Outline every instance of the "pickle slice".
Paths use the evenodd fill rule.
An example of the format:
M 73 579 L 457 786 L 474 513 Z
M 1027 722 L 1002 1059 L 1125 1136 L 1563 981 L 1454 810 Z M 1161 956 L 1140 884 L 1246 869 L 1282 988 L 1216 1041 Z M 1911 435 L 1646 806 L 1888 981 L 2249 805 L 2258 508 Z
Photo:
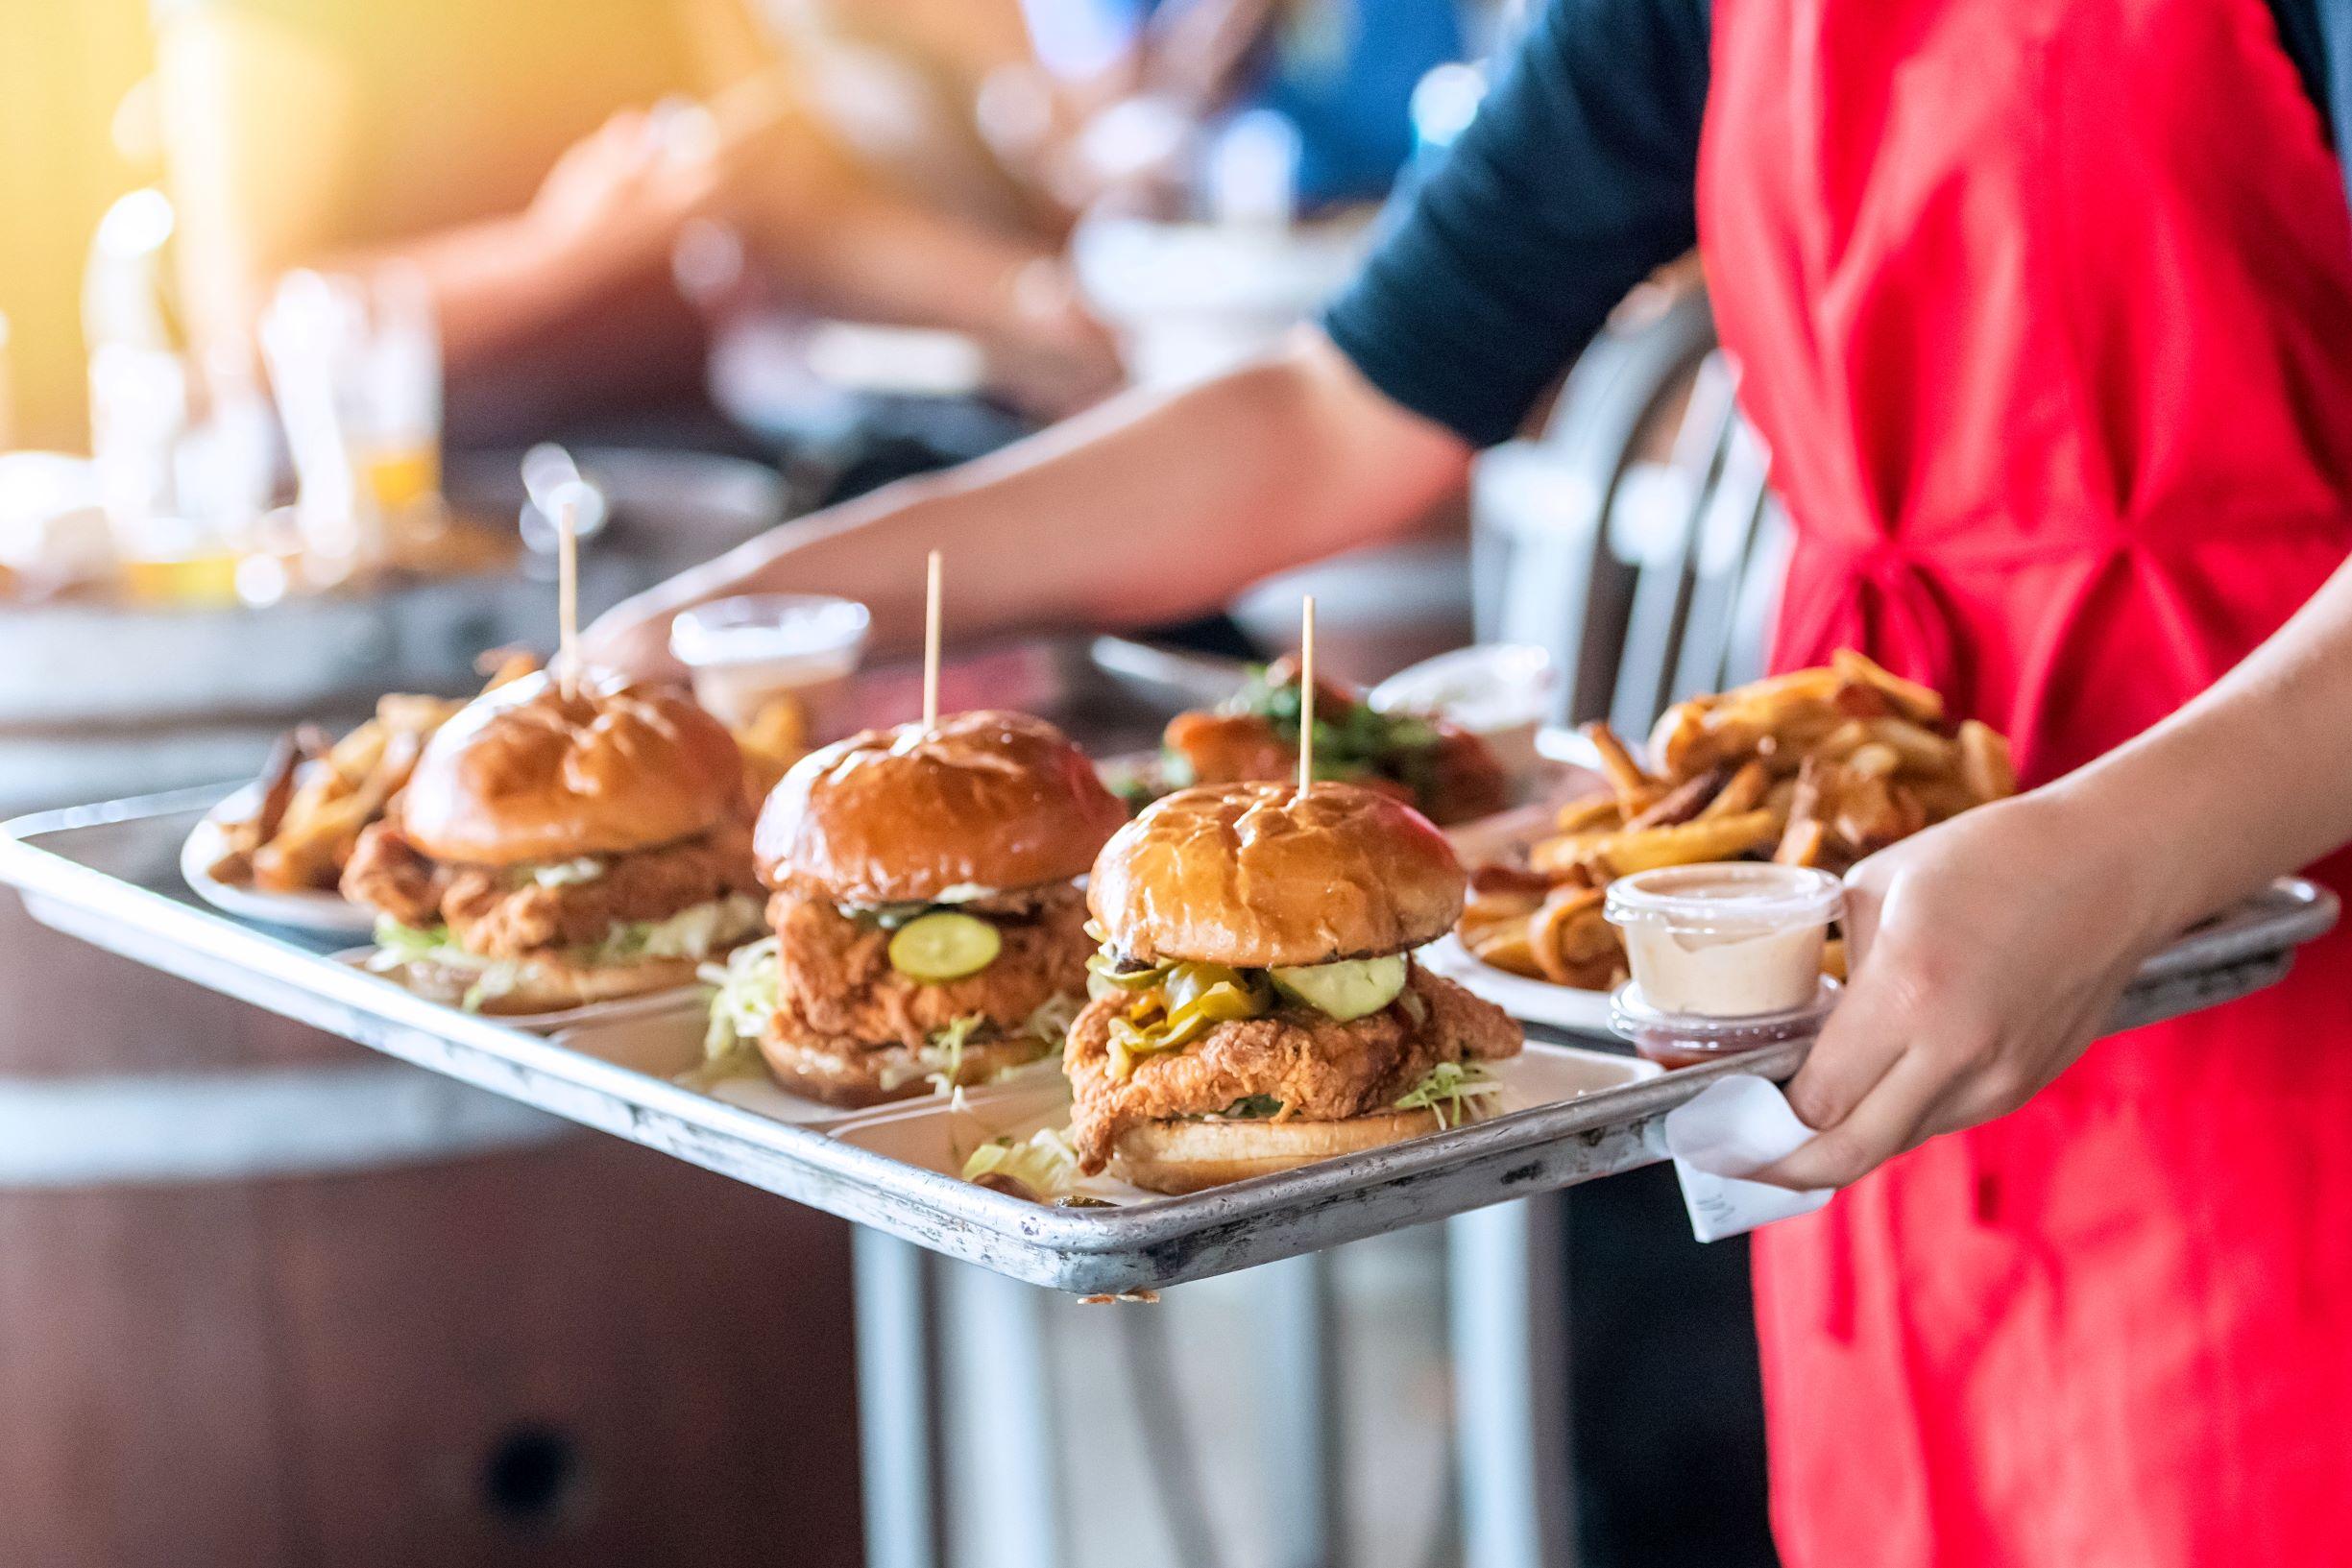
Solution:
M 953 980 L 979 972 L 994 960 L 1003 947 L 1000 933 L 986 920 L 953 910 L 936 910 L 907 922 L 892 934 L 886 951 L 891 967 L 911 978 L 924 983 Z
M 1347 961 L 1304 967 L 1273 969 L 1270 974 L 1275 988 L 1341 1022 L 1353 1021 L 1383 1009 L 1403 991 L 1407 978 L 1407 961 L 1402 955 Z

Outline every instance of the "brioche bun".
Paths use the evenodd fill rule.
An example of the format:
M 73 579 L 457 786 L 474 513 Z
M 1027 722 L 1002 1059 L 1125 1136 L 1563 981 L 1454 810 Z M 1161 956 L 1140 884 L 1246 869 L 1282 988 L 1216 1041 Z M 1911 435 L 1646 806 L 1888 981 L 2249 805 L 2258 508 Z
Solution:
M 584 679 L 570 696 L 545 672 L 495 688 L 459 711 L 428 741 L 399 801 L 402 833 L 424 853 L 443 862 L 497 866 L 634 852 L 707 832 L 740 808 L 744 785 L 741 756 L 730 732 L 680 691 L 628 685 L 613 678 Z
M 903 1044 L 862 1048 L 845 1042 L 787 1040 L 772 1025 L 757 1042 L 762 1055 L 778 1085 L 787 1092 L 839 1108 L 857 1109 L 933 1094 L 932 1073 L 936 1071 Z M 967 1087 L 990 1083 L 1006 1072 L 1034 1063 L 1053 1052 L 1054 1047 L 1031 1036 L 1011 1036 L 967 1043 L 962 1049 L 958 1081 Z
M 1114 835 L 1096 863 L 1089 887 L 1090 910 L 1123 954 L 1146 962 L 1191 960 L 1251 968 L 1300 966 L 1398 953 L 1434 940 L 1450 929 L 1463 910 L 1467 879 L 1444 834 L 1411 807 L 1384 794 L 1340 783 L 1318 783 L 1302 792 L 1288 784 L 1248 783 L 1194 787 L 1164 797 Z
M 981 711 L 949 715 L 927 733 L 918 724 L 862 733 L 802 758 L 771 793 L 758 820 L 754 851 L 762 879 L 773 889 L 860 905 L 934 901 L 955 889 L 1010 891 L 1081 876 L 1127 813 L 1081 751 L 1057 728 L 1042 719 L 1009 712 Z
M 687 987 L 696 982 L 698 964 L 691 958 L 648 959 L 593 965 L 573 963 L 552 950 L 511 961 L 512 984 L 482 999 L 475 1010 L 485 1016 L 513 1016 L 550 1012 Z M 456 1007 L 482 977 L 477 970 L 416 959 L 382 972 L 421 997 Z
M 1153 1193 L 1182 1194 L 1428 1135 L 1442 1129 L 1430 1109 L 1373 1113 L 1339 1121 L 1172 1120 L 1147 1122 L 1126 1129 L 1115 1143 L 1107 1170 L 1114 1177 Z

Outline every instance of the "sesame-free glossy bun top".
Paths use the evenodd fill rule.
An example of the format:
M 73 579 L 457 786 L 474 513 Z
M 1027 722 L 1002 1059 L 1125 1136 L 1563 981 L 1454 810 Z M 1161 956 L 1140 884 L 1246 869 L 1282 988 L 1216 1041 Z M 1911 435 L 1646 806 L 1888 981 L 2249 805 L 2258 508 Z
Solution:
M 859 734 L 801 759 L 770 794 L 758 822 L 754 846 L 761 876 L 771 888 L 860 905 L 933 901 L 954 891 L 1012 891 L 1081 876 L 1128 812 L 1101 781 L 1088 758 L 1055 726 L 1030 715 L 999 710 L 949 714 L 928 733 L 917 723 Z
M 1253 783 L 1200 786 L 1163 797 L 1115 835 L 1097 861 L 1088 889 L 1091 912 L 1122 953 L 1141 961 L 1193 960 L 1241 967 L 1298 966 L 1399 953 L 1443 935 L 1463 911 L 1467 880 L 1447 838 L 1421 814 L 1393 797 L 1345 784 L 1319 782 L 1303 792 L 1289 784 Z
M 680 691 L 590 674 L 569 695 L 545 672 L 498 687 L 459 711 L 429 740 L 399 802 L 402 833 L 424 854 L 447 862 L 502 866 L 649 849 L 703 833 L 740 809 L 744 785 L 742 758 L 730 732 Z

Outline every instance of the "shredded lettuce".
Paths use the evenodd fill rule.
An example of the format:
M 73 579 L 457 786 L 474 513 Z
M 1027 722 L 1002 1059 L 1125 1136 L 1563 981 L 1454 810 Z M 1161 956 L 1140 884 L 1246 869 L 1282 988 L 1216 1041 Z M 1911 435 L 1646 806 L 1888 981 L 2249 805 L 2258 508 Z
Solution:
M 692 905 L 663 921 L 616 924 L 608 940 L 586 955 L 591 962 L 618 962 L 686 958 L 699 961 L 718 953 L 762 928 L 763 910 L 760 899 L 739 893 Z
M 1507 1087 L 1481 1065 L 1446 1062 L 1438 1064 L 1410 1091 L 1393 1103 L 1396 1110 L 1429 1109 L 1436 1118 L 1440 1131 L 1468 1122 L 1484 1110 L 1476 1101 L 1502 1094 Z
M 754 1053 L 746 1049 L 763 1035 L 778 1004 L 780 980 L 778 938 L 771 936 L 738 949 L 721 964 L 705 964 L 699 971 L 700 978 L 715 987 L 704 1043 L 706 1067 L 745 1063 Z
M 963 1055 L 969 1043 L 999 1038 L 995 1028 L 982 1014 L 961 1015 L 933 1034 L 916 1058 L 936 1094 L 953 1096 L 965 1086 Z M 1016 1037 L 1030 1038 L 1049 1047 L 1061 1043 L 1081 1005 L 1076 998 L 1064 995 L 1052 998 L 1032 1011 L 1016 1031 Z M 888 1090 L 906 1082 L 912 1073 L 902 1070 L 884 1073 L 883 1086 Z M 1001 1068 L 993 1078 L 1006 1078 L 1027 1063 L 1014 1063 Z
M 1044 1200 L 1066 1193 L 1078 1172 L 1078 1161 L 1075 1151 L 1060 1129 L 1041 1128 L 1026 1140 L 1017 1141 L 1005 1135 L 984 1142 L 966 1161 L 961 1173 L 963 1180 L 971 1181 L 993 1173 L 1017 1180 Z
M 412 928 L 387 918 L 378 918 L 374 934 L 377 950 L 366 962 L 371 973 L 389 974 L 415 963 L 473 974 L 475 977 L 459 999 L 462 1010 L 476 1013 L 490 1000 L 508 994 L 519 986 L 525 967 L 521 960 L 493 958 L 473 953 L 459 945 L 445 925 L 426 929 Z
M 1081 999 L 1072 994 L 1060 993 L 1050 998 L 1035 1008 L 1022 1025 L 1022 1032 L 1050 1047 L 1057 1047 L 1063 1044 L 1082 1006 Z
M 930 1043 L 920 1054 L 925 1063 L 936 1063 L 936 1070 L 926 1075 L 936 1094 L 951 1094 L 962 1087 L 963 1054 L 967 1043 L 987 1022 L 981 1014 L 962 1015 L 930 1036 Z
M 705 959 L 760 929 L 763 914 L 760 900 L 739 894 L 691 906 L 666 921 L 617 924 L 604 943 L 569 953 L 571 961 L 594 966 L 677 958 Z M 473 953 L 461 946 L 445 925 L 421 929 L 381 918 L 374 930 L 377 951 L 367 962 L 372 973 L 387 974 L 415 963 L 472 974 L 474 977 L 459 1001 L 464 1011 L 478 1011 L 488 1001 L 515 991 L 530 969 L 528 957 L 495 958 Z

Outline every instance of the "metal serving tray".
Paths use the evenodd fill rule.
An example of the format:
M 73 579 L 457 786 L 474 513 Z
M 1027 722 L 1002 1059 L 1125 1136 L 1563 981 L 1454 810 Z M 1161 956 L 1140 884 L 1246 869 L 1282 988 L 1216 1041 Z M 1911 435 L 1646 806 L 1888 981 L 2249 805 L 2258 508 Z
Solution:
M 874 1119 L 816 1119 L 798 1124 L 658 1076 L 664 1062 L 537 1035 L 429 1002 L 327 956 L 339 941 L 250 924 L 202 905 L 179 875 L 181 842 L 227 785 L 41 813 L 5 825 L 0 878 L 20 887 L 35 919 L 111 951 L 448 1075 L 1025 1281 L 1079 1292 L 1123 1292 L 1224 1273 L 1650 1164 L 1663 1158 L 1659 1121 L 1710 1079 L 1739 1070 L 1784 1077 L 1803 1057 L 1798 1045 L 1655 1075 L 1630 1062 L 1625 1081 L 1455 1130 L 1206 1193 L 1103 1209 L 1042 1208 L 885 1155 L 839 1133 Z M 2120 1029 L 2212 1005 L 2269 985 L 2288 971 L 2295 946 L 2326 930 L 2337 915 L 2334 896 L 2303 880 L 2286 880 L 2150 961 L 2113 1023 Z M 1109 654 L 1015 650 L 959 701 L 1015 703 L 1076 721 L 1090 711 L 1115 723 L 1073 723 L 1087 739 L 1131 744 L 1151 713 L 1200 699 L 1183 681 L 1215 672 L 1152 663 L 1148 649 Z

